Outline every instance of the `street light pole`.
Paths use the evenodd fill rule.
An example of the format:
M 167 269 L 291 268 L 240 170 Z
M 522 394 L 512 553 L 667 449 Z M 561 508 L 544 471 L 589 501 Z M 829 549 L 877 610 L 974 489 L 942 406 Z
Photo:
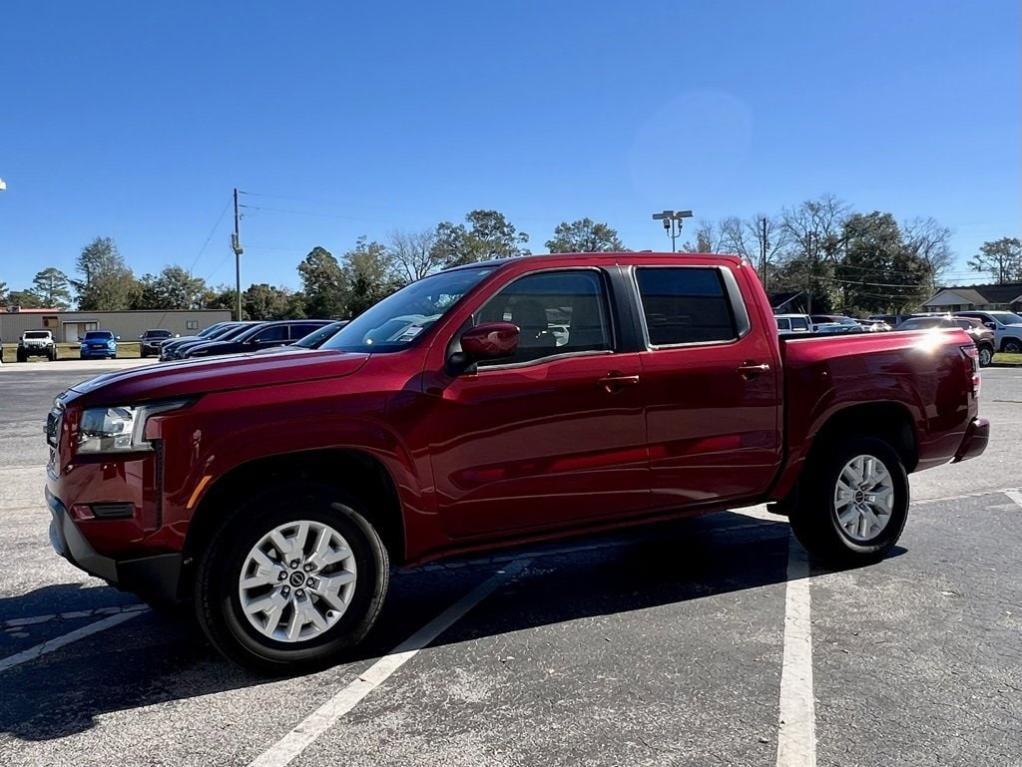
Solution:
M 242 299 L 240 287 L 240 257 L 243 251 L 240 241 L 240 218 L 238 197 L 239 193 L 238 189 L 234 187 L 233 194 L 234 218 L 234 230 L 231 239 L 231 246 L 235 255 L 236 269 L 236 310 L 237 314 L 236 318 L 238 321 L 242 320 Z
M 669 210 L 665 210 L 661 212 L 652 214 L 652 219 L 662 221 L 665 231 L 671 239 L 672 245 L 672 253 L 676 251 L 676 239 L 680 235 L 682 227 L 683 219 L 692 217 L 693 214 L 691 210 L 677 211 Z

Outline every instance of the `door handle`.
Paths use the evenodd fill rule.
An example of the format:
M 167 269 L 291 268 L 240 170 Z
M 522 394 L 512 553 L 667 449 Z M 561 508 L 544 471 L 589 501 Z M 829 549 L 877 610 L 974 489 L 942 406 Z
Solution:
M 757 364 L 753 363 L 746 363 L 738 367 L 737 370 L 741 375 L 747 378 L 751 378 L 770 371 L 771 367 L 768 363 L 761 363 Z
M 612 372 L 598 380 L 597 383 L 602 386 L 609 394 L 618 391 L 626 386 L 631 386 L 639 384 L 640 380 L 640 375 L 627 375 L 617 372 Z

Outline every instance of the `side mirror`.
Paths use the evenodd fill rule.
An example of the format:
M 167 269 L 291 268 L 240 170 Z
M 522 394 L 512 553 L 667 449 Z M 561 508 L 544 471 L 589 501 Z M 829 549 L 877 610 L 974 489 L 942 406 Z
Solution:
M 996 323 L 995 323 L 991 321 L 987 321 L 983 323 L 987 328 L 992 330 L 996 330 Z
M 448 360 L 448 366 L 451 372 L 455 374 L 463 372 L 479 361 L 500 359 L 512 356 L 517 350 L 519 342 L 519 328 L 511 322 L 491 322 L 481 324 L 466 330 L 460 337 L 461 351 L 453 353 Z
M 115 341 L 119 341 L 121 340 L 121 336 L 115 336 Z

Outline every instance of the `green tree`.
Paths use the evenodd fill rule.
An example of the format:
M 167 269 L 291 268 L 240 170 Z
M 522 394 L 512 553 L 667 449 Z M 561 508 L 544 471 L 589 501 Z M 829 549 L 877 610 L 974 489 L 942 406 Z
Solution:
M 65 273 L 54 267 L 48 267 L 36 273 L 31 290 L 38 298 L 43 307 L 65 309 L 70 305 L 72 297 L 69 278 Z
M 349 289 L 344 270 L 334 256 L 327 249 L 316 245 L 299 265 L 298 269 L 302 282 L 305 301 L 305 312 L 309 317 L 326 319 L 344 316 Z
M 1022 241 L 1018 238 L 1005 237 L 997 240 L 984 242 L 977 253 L 968 262 L 969 267 L 974 270 L 989 273 L 997 283 L 1006 283 L 1018 281 L 1022 281 Z
M 83 310 L 123 310 L 131 308 L 135 303 L 141 289 L 131 270 L 120 255 L 112 239 L 108 238 L 97 238 L 82 249 L 75 266 L 84 279 L 72 282 L 78 291 L 78 307 Z
M 596 222 L 587 217 L 570 222 L 562 222 L 554 229 L 553 238 L 544 243 L 550 253 L 583 253 L 624 251 L 625 247 L 619 238 L 618 233 L 606 223 Z
M 157 275 L 145 274 L 140 281 L 140 292 L 136 299 L 134 308 L 141 309 L 180 310 L 201 308 L 205 305 L 206 291 L 205 281 L 199 277 L 193 277 L 181 266 L 167 266 Z
M 42 302 L 36 294 L 31 290 L 26 290 L 22 291 L 10 291 L 7 299 L 9 307 L 32 308 L 52 308 L 44 306 Z
M 925 259 L 905 245 L 899 226 L 891 214 L 875 211 L 868 214 L 853 214 L 844 223 L 844 256 L 836 267 L 834 279 L 843 295 L 845 311 L 852 309 L 864 312 L 900 311 L 915 307 L 927 296 L 931 283 L 931 271 Z
M 242 294 L 242 304 L 243 314 L 246 319 L 264 320 L 297 319 L 304 317 L 304 303 L 301 296 L 286 288 L 277 287 L 264 283 L 250 285 Z
M 349 292 L 347 304 L 347 316 L 353 318 L 390 294 L 401 286 L 401 281 L 394 276 L 394 261 L 385 246 L 375 241 L 369 241 L 363 236 L 356 241 L 356 247 L 344 254 L 344 270 Z
M 8 305 L 8 286 L 6 282 L 0 280 L 0 306 L 4 306 Z
M 445 267 L 455 266 L 493 259 L 501 259 L 530 254 L 525 245 L 529 239 L 528 234 L 518 231 L 501 212 L 493 210 L 474 210 L 466 215 L 466 224 L 454 224 L 450 222 L 442 222 L 437 226 L 435 234 L 436 241 L 433 246 L 433 260 Z
M 236 294 L 233 287 L 225 285 L 221 285 L 214 287 L 207 287 L 204 292 L 202 298 L 202 307 L 208 309 L 223 309 L 231 311 L 233 317 L 233 312 L 236 308 Z

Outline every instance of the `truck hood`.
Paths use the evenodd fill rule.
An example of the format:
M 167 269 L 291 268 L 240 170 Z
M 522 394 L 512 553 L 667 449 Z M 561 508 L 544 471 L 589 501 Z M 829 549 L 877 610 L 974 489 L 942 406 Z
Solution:
M 371 355 L 333 351 L 295 350 L 274 355 L 243 355 L 162 363 L 100 375 L 72 387 L 70 391 L 84 399 L 88 405 L 132 404 L 145 401 L 181 397 L 213 392 L 246 389 L 320 379 L 341 377 L 356 373 Z

